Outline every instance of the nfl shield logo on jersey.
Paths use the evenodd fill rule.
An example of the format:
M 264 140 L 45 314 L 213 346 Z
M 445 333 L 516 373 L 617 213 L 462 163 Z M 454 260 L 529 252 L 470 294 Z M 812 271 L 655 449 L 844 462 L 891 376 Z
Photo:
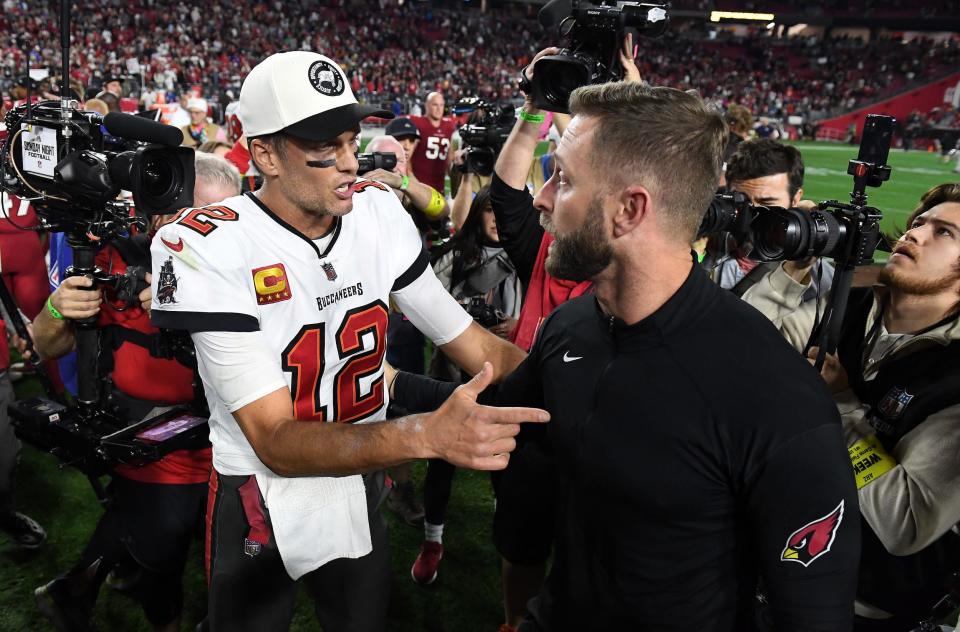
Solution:
M 324 262 L 321 267 L 324 271 L 328 280 L 331 281 L 335 281 L 337 278 L 337 274 L 332 264 L 328 262 Z
M 262 547 L 261 543 L 250 539 L 244 539 L 244 553 L 250 557 L 254 557 L 258 555 L 261 551 Z
M 894 387 L 878 402 L 878 411 L 885 417 L 889 419 L 896 419 L 900 417 L 906 407 L 914 397 L 904 389 L 898 387 Z

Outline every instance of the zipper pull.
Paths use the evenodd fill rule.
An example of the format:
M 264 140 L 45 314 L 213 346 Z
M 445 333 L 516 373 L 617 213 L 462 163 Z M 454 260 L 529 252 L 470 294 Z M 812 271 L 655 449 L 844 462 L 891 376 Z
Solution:
M 615 317 L 611 315 L 610 317 L 609 315 L 609 332 L 613 334 L 615 319 Z

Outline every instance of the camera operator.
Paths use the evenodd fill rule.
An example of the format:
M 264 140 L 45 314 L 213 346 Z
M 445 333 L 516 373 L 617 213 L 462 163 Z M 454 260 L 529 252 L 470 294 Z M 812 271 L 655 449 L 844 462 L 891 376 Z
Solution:
M 847 445 L 859 489 L 863 539 L 857 599 L 855 631 L 909 630 L 947 590 L 951 572 L 960 569 L 960 538 L 951 530 L 960 520 L 960 467 L 955 456 L 960 448 L 960 206 L 960 184 L 942 184 L 926 192 L 908 222 L 909 230 L 900 238 L 880 276 L 881 287 L 852 289 L 836 355 L 829 355 L 821 373 L 833 393 L 843 421 Z M 784 308 L 780 316 L 792 331 L 808 334 L 813 324 L 813 310 Z M 769 287 L 758 286 L 748 301 L 780 302 Z
M 459 231 L 465 223 L 476 194 L 480 189 L 490 185 L 491 176 L 469 172 L 469 162 L 464 158 L 469 148 L 460 148 L 455 153 L 452 162 L 450 174 L 452 191 L 455 191 L 451 211 L 451 221 L 455 231 Z M 481 109 L 477 109 L 468 116 L 467 123 L 475 125 L 482 124 L 485 112 Z
M 211 459 L 210 447 L 172 452 L 160 460 L 141 467 L 115 466 L 109 488 L 110 501 L 77 563 L 69 571 L 34 591 L 39 609 L 61 629 L 86 629 L 102 582 L 116 566 L 136 561 L 141 575 L 128 591 L 139 602 L 154 630 L 178 630 L 182 606 L 181 578 L 191 540 L 200 530 L 204 513 Z M 99 333 L 103 392 L 118 419 L 133 422 L 154 416 L 167 407 L 196 401 L 194 369 L 150 350 L 162 346 L 161 333 L 148 322 L 152 295 L 149 285 L 137 295 L 138 306 L 126 307 L 109 294 L 91 289 L 92 281 L 88 277 L 72 276 L 64 279 L 34 323 L 36 349 L 45 357 L 60 357 L 75 349 L 75 320 L 95 318 Z M 203 206 L 240 193 L 239 173 L 221 157 L 197 153 L 196 158 L 195 204 Z M 150 267 L 147 245 L 138 237 L 115 240 L 97 254 L 97 266 L 112 273 L 122 273 L 132 266 Z M 176 217 L 172 215 L 154 218 L 153 230 Z
M 506 339 L 519 315 L 522 298 L 522 290 L 514 268 L 505 251 L 500 247 L 495 218 L 492 209 L 488 187 L 483 187 L 477 192 L 463 226 L 441 250 L 433 268 L 442 284 L 480 325 Z M 425 538 L 411 571 L 414 581 L 425 586 L 437 579 L 439 563 L 443 554 L 442 538 L 446 508 L 449 501 L 455 469 L 453 465 L 441 459 L 429 459 L 424 486 L 425 519 L 424 524 Z M 465 383 L 470 379 L 438 349 L 434 354 L 430 372 L 432 376 L 448 382 Z
M 490 186 L 491 204 L 495 215 L 500 243 L 513 263 L 525 294 L 518 321 L 510 339 L 522 349 L 529 350 L 542 323 L 555 307 L 592 289 L 591 280 L 574 281 L 556 278 L 547 271 L 545 263 L 553 237 L 542 228 L 530 193 L 526 187 L 528 172 L 538 144 L 543 112 L 532 104 L 532 95 L 528 94 L 516 124 L 498 156 Z M 508 627 L 518 625 L 523 616 L 527 601 L 539 591 L 545 573 L 548 551 L 521 561 L 502 559 L 502 574 L 505 616 Z M 633 36 L 628 36 L 620 53 L 620 61 L 625 73 L 625 80 L 639 82 L 641 78 L 633 57 Z M 523 71 L 528 80 L 532 79 L 535 62 L 545 56 L 556 54 L 559 49 L 551 47 L 540 51 Z M 554 121 L 561 136 L 570 119 L 568 115 L 555 112 Z M 548 548 L 551 534 L 545 533 L 542 537 Z M 549 512 L 553 509 L 544 505 L 540 511 Z M 544 479 L 543 485 L 548 486 L 553 483 Z
M 409 164 L 403 144 L 392 135 L 374 137 L 365 148 L 366 152 L 383 152 L 394 153 L 397 157 L 397 164 L 392 170 L 376 169 L 364 174 L 366 178 L 378 181 L 391 187 L 414 218 L 420 213 L 427 218 L 433 220 L 445 217 L 449 212 L 446 198 L 438 191 L 431 186 L 421 182 L 409 172 Z
M 803 195 L 804 164 L 800 152 L 795 148 L 771 139 L 757 138 L 740 143 L 728 162 L 725 176 L 729 190 L 745 193 L 751 204 L 760 206 L 797 207 Z M 814 258 L 778 263 L 760 263 L 748 257 L 753 244 L 745 243 L 738 245 L 728 258 L 722 259 L 717 265 L 713 273 L 716 281 L 725 289 L 735 289 L 735 293 L 741 294 L 754 284 L 766 279 L 775 268 L 780 268 L 782 273 L 798 281 L 806 282 L 810 280 L 811 269 L 818 260 Z M 834 271 L 830 264 L 824 263 L 822 272 L 819 267 L 813 272 L 816 289 L 802 295 L 804 300 L 827 294 Z
M 620 82 L 577 88 L 570 100 L 571 121 L 556 152 L 557 170 L 535 199 L 544 224 L 555 238 L 546 262 L 551 274 L 572 280 L 593 279 L 596 295 L 577 298 L 558 307 L 543 325 L 529 356 L 501 385 L 492 400 L 500 404 L 536 401 L 552 413 L 550 425 L 524 430 L 498 488 L 493 540 L 504 557 L 522 560 L 544 555 L 554 531 L 555 553 L 551 573 L 520 626 L 520 631 L 575 629 L 741 631 L 754 629 L 757 580 L 762 578 L 778 632 L 849 631 L 860 533 L 855 490 L 844 451 L 839 417 L 824 385 L 761 315 L 712 283 L 690 257 L 690 243 L 719 181 L 727 126 L 699 97 L 677 90 Z M 435 390 L 438 402 L 449 389 L 401 372 L 394 381 L 398 401 L 414 411 L 421 406 L 404 392 Z M 742 348 L 764 349 L 764 362 L 742 358 Z M 552 495 L 556 511 L 545 516 L 540 509 Z

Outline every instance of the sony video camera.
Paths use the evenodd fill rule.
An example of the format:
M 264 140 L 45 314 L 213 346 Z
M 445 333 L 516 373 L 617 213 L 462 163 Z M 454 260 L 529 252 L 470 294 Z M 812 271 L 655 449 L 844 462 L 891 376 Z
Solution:
M 840 259 L 851 256 L 860 265 L 872 264 L 872 255 L 881 238 L 879 225 L 882 218 L 880 211 L 861 203 L 846 205 L 834 200 L 821 201 L 813 212 L 792 208 L 753 206 L 745 194 L 721 190 L 714 198 L 705 214 L 698 232 L 698 237 L 724 232 L 730 232 L 738 242 L 753 244 L 749 258 L 759 261 L 799 260 L 819 256 Z M 893 117 L 871 114 L 866 117 L 858 158 L 849 162 L 848 173 L 865 186 L 879 187 L 891 174 L 886 162 L 896 121 Z M 854 237 L 859 244 L 849 243 Z
M 41 218 L 53 223 L 88 223 L 108 209 L 121 216 L 130 209 L 117 197 L 122 190 L 132 192 L 135 209 L 145 215 L 168 214 L 192 204 L 194 181 L 193 150 L 179 146 L 182 141 L 182 133 L 178 129 L 135 116 L 115 112 L 102 116 L 96 113 L 79 110 L 76 102 L 45 101 L 35 104 L 23 104 L 8 112 L 5 122 L 9 135 L 0 148 L 0 186 L 9 193 L 31 200 Z
M 534 105 L 544 110 L 567 113 L 570 94 L 578 87 L 623 79 L 618 53 L 627 34 L 633 33 L 635 42 L 637 36 L 658 37 L 666 31 L 669 23 L 668 4 L 653 4 L 634 2 L 602 2 L 596 5 L 580 0 L 553 0 L 541 8 L 538 21 L 546 28 L 558 27 L 559 34 L 569 40 L 568 46 L 560 50 L 557 55 L 545 56 L 536 62 L 529 90 L 522 86 L 532 97 Z
M 459 168 L 463 173 L 473 173 L 484 176 L 491 175 L 499 152 L 509 135 L 516 121 L 514 108 L 483 100 L 477 97 L 462 98 L 455 105 L 453 111 L 455 115 L 478 112 L 482 113 L 478 121 L 463 125 L 458 130 L 463 143 L 466 147 L 463 163 Z
M 378 169 L 382 169 L 387 171 L 391 171 L 397 166 L 397 157 L 395 153 L 391 152 L 370 152 L 357 154 L 358 164 L 358 175 L 362 175 L 371 171 Z

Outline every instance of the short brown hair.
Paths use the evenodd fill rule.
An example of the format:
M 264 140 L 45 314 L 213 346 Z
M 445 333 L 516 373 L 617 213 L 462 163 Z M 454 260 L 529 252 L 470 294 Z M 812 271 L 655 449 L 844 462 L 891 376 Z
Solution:
M 960 183 L 945 183 L 933 187 L 923 194 L 918 204 L 907 220 L 905 231 L 911 228 L 913 223 L 918 216 L 939 205 L 945 203 L 960 203 Z
M 788 189 L 790 200 L 794 198 L 803 185 L 805 169 L 801 153 L 796 148 L 768 138 L 755 138 L 740 143 L 727 165 L 726 178 L 728 183 L 740 182 L 785 173 L 788 177 Z
M 595 172 L 605 181 L 619 185 L 639 181 L 650 191 L 664 211 L 660 225 L 663 231 L 687 243 L 693 239 L 718 185 L 722 166 L 722 155 L 728 131 L 721 116 L 708 108 L 698 95 L 666 87 L 652 87 L 634 82 L 615 82 L 578 88 L 570 95 L 571 114 L 598 118 L 590 160 Z

